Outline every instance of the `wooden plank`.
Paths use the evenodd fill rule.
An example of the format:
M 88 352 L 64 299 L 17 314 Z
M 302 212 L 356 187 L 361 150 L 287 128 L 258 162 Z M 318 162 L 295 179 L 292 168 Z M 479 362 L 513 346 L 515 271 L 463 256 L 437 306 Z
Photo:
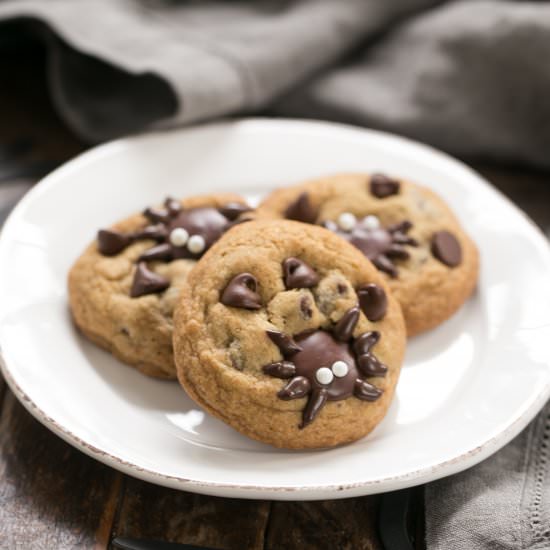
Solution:
M 126 478 L 124 494 L 120 508 L 120 512 L 113 529 L 113 535 L 152 540 L 159 540 L 192 544 L 226 550 L 264 550 L 264 535 L 268 519 L 270 504 L 266 501 L 257 501 L 217 498 L 162 488 L 131 478 Z
M 107 548 L 119 492 L 121 475 L 81 453 L 50 432 L 31 417 L 17 401 L 9 390 L 5 396 L 0 419 L 0 548 L 28 548 L 37 549 Z
M 302 550 L 338 549 L 343 550 L 376 550 L 383 549 L 377 533 L 377 515 L 379 507 L 379 496 L 371 496 L 359 498 L 341 500 L 310 502 L 277 502 L 273 503 L 266 539 L 265 550 L 273 550 L 298 548 Z

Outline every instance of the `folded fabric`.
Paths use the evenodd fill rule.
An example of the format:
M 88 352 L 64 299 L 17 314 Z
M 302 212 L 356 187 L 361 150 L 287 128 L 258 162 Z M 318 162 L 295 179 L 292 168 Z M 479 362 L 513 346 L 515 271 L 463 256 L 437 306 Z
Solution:
M 187 124 L 226 115 L 260 113 L 330 119 L 394 131 L 430 143 L 460 156 L 492 158 L 544 167 L 550 166 L 550 104 L 547 100 L 550 72 L 544 61 L 550 48 L 550 5 L 541 2 L 483 1 L 438 2 L 434 0 L 353 0 L 251 1 L 229 2 L 149 0 L 5 0 L 0 3 L 0 20 L 32 23 L 41 30 L 49 50 L 48 69 L 52 95 L 62 117 L 81 137 L 94 142 L 141 130 Z
M 550 549 L 550 404 L 548 404 L 533 422 L 517 437 L 503 449 L 477 466 L 457 475 L 427 485 L 425 491 L 426 517 L 426 541 L 428 550 L 471 550 L 475 549 L 546 550 Z
M 550 4 L 540 2 L 480 1 L 462 1 L 442 5 L 407 19 L 369 47 L 365 47 L 349 62 L 320 75 L 307 86 L 299 87 L 276 107 L 284 115 L 308 116 L 349 122 L 400 133 L 431 144 L 462 157 L 490 158 L 508 163 L 519 162 L 546 167 L 550 166 L 550 102 L 547 97 L 550 86 L 550 66 L 547 62 L 550 50 Z
M 88 140 L 102 140 L 130 132 L 156 127 L 191 123 L 223 115 L 253 112 L 265 107 L 277 97 L 319 71 L 335 63 L 352 48 L 415 9 L 433 4 L 435 0 L 405 0 L 382 2 L 377 0 L 231 1 L 106 0 L 4 0 L 0 5 L 0 21 L 16 20 L 39 27 L 49 48 L 49 79 L 55 104 L 66 121 L 75 131 Z

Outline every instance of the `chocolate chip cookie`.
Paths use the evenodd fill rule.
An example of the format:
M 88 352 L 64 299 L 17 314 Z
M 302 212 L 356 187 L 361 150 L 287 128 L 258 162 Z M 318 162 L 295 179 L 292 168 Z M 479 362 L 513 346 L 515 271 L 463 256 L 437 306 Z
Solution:
M 162 207 L 151 207 L 118 223 L 111 228 L 100 230 L 95 241 L 90 244 L 71 269 L 68 280 L 70 305 L 74 322 L 87 337 L 123 361 L 137 367 L 142 372 L 155 377 L 176 378 L 172 347 L 172 319 L 175 302 L 181 287 L 189 272 L 206 250 L 228 229 L 246 219 L 250 209 L 241 197 L 230 193 L 190 198 L 180 201 L 168 198 Z
M 448 206 L 433 191 L 410 182 L 382 175 L 344 174 L 311 181 L 275 191 L 263 201 L 259 208 L 260 216 L 291 219 L 305 223 L 322 225 L 360 250 L 380 271 L 402 308 L 409 336 L 434 328 L 455 313 L 474 291 L 478 275 L 478 255 L 476 246 L 463 230 Z
M 209 412 L 250 437 L 280 447 L 301 449 L 329 447 L 353 441 L 369 433 L 383 418 L 391 402 L 403 358 L 406 336 L 402 313 L 381 275 L 359 250 L 325 228 L 284 220 L 259 220 L 236 227 L 221 238 L 200 260 L 183 283 L 174 318 L 174 352 L 179 381 L 190 396 Z

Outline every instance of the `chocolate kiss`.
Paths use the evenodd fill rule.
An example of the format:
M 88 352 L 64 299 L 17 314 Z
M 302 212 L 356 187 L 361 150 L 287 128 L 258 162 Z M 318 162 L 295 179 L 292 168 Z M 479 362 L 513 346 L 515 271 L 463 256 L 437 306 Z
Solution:
M 229 220 L 232 221 L 236 220 L 242 213 L 247 212 L 252 210 L 252 208 L 246 204 L 235 202 L 230 202 L 219 208 L 219 212 Z
M 170 284 L 169 280 L 162 276 L 148 269 L 144 262 L 140 262 L 137 266 L 134 276 L 130 293 L 130 297 L 137 297 L 149 294 L 160 292 L 166 289 Z
M 335 326 L 333 330 L 333 334 L 337 341 L 346 342 L 350 340 L 352 336 L 360 315 L 360 311 L 358 307 L 353 307 L 348 310 L 342 317 Z
M 287 219 L 313 224 L 316 221 L 317 213 L 311 203 L 307 192 L 304 192 L 299 195 L 297 199 L 287 207 L 284 214 Z
M 359 303 L 363 312 L 368 319 L 373 322 L 381 320 L 385 316 L 387 309 L 387 297 L 385 291 L 379 286 L 375 284 L 369 284 L 358 289 L 357 294 L 359 298 Z
M 398 180 L 389 177 L 383 174 L 373 174 L 370 180 L 370 191 L 372 195 L 376 197 L 381 199 L 398 193 L 400 188 L 400 184 Z
M 313 268 L 298 258 L 290 257 L 283 262 L 283 266 L 285 287 L 288 289 L 303 288 L 310 288 L 316 285 L 319 280 L 319 276 Z
M 432 238 L 431 250 L 434 257 L 444 264 L 450 267 L 456 267 L 462 262 L 462 252 L 460 244 L 454 235 L 447 231 L 439 231 L 434 234 Z
M 97 236 L 98 244 L 98 248 L 101 254 L 108 256 L 112 256 L 117 254 L 123 250 L 131 243 L 131 236 L 112 230 L 100 230 Z
M 226 287 L 223 292 L 221 298 L 221 303 L 227 306 L 253 310 L 262 308 L 261 298 L 257 291 L 258 284 L 256 278 L 249 273 L 241 273 L 233 278 Z

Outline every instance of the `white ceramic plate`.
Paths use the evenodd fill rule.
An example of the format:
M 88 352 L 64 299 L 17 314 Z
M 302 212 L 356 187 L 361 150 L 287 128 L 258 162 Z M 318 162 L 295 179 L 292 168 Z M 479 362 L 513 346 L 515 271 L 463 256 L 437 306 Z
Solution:
M 6 224 L 0 242 L 0 340 L 4 374 L 11 388 L 30 412 L 57 434 L 91 456 L 129 474 L 162 485 L 214 495 L 251 498 L 294 499 L 340 498 L 392 490 L 433 480 L 468 468 L 501 448 L 530 421 L 550 395 L 550 250 L 543 236 L 522 213 L 466 166 L 433 149 L 387 134 L 324 123 L 257 119 L 219 124 L 117 141 L 91 150 L 49 175 L 21 201 Z M 181 196 L 214 191 L 236 191 L 254 199 L 276 187 L 314 176 L 341 171 L 376 171 L 405 176 L 436 189 L 454 208 L 481 250 L 482 270 L 478 292 L 455 317 L 436 330 L 411 341 L 395 399 L 385 420 L 370 436 L 354 444 L 327 451 L 291 452 L 276 450 L 248 439 L 201 411 L 175 383 L 152 380 L 123 365 L 79 336 L 72 326 L 67 305 L 66 278 L 69 267 L 99 229 L 168 195 Z

